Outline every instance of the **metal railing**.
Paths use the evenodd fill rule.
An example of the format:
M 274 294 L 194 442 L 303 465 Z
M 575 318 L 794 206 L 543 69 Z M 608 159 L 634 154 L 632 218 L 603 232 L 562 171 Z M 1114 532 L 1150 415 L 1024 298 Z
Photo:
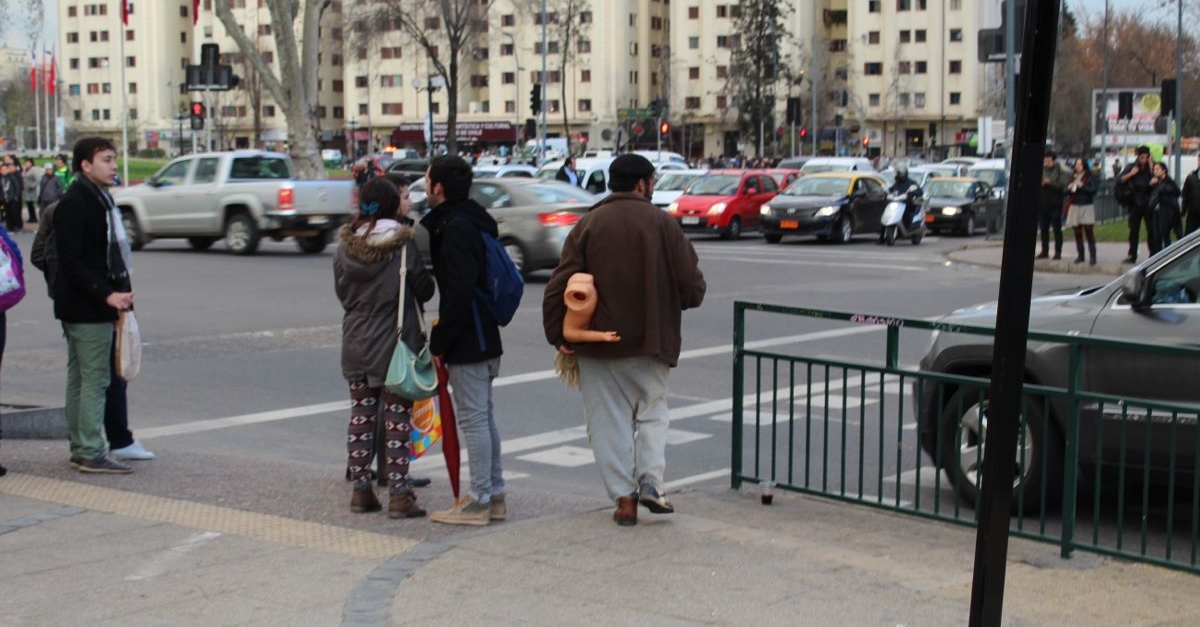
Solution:
M 955 523 L 975 525 L 982 462 L 985 451 L 990 359 L 950 372 L 933 372 L 899 365 L 900 333 L 938 332 L 948 337 L 979 336 L 978 342 L 990 347 L 995 329 L 922 320 L 742 302 L 735 302 L 732 458 L 732 484 L 771 482 L 775 487 Z M 1180 380 L 1200 371 L 1200 349 L 1030 331 L 1030 355 L 1066 363 L 1053 382 L 1028 380 L 1024 386 L 1014 486 L 1012 532 L 1020 536 L 1058 544 L 1063 558 L 1078 549 L 1200 573 L 1198 529 L 1200 522 L 1200 403 L 1163 401 L 1089 390 L 1085 383 L 1099 379 L 1102 363 L 1127 364 L 1131 370 L 1162 367 L 1160 378 Z M 876 325 L 885 333 L 882 360 L 851 361 L 746 348 L 746 316 L 750 313 L 806 317 L 858 325 Z

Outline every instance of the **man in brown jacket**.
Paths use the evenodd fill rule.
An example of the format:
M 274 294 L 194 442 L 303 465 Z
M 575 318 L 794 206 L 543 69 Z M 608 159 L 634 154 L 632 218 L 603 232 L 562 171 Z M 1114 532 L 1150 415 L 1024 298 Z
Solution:
M 606 491 L 618 504 L 613 518 L 621 525 L 636 525 L 638 501 L 654 513 L 674 512 L 664 493 L 665 448 L 669 417 L 666 400 L 669 369 L 677 364 L 681 347 L 681 311 L 700 306 L 707 288 L 693 247 L 673 218 L 650 203 L 655 177 L 655 167 L 643 156 L 628 154 L 617 157 L 610 167 L 610 187 L 613 193 L 595 206 L 572 230 L 562 250 L 561 259 L 543 294 L 544 327 L 547 340 L 561 352 L 576 355 L 589 437 Z M 599 302 L 592 319 L 592 328 L 618 332 L 620 340 L 614 343 L 567 344 L 561 335 L 565 310 L 563 298 L 568 278 L 579 271 L 593 274 Z

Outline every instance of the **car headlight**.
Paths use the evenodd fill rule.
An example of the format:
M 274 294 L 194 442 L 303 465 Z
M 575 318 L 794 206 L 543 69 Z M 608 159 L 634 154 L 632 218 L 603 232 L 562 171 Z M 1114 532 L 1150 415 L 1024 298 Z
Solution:
M 666 209 L 669 213 L 676 213 L 678 209 L 678 205 L 679 206 L 677 202 L 673 202 L 668 205 Z
M 955 216 L 961 213 L 961 208 L 957 207 L 946 207 L 941 210 L 942 215 L 947 216 Z
M 760 214 L 764 216 L 768 216 L 771 214 L 772 210 L 771 206 L 768 204 L 763 204 L 760 208 Z
M 815 217 L 828 217 L 837 214 L 839 208 L 836 206 L 826 206 L 822 207 L 816 212 Z
M 708 212 L 709 215 L 718 215 L 724 212 L 728 204 L 722 202 L 712 205 Z

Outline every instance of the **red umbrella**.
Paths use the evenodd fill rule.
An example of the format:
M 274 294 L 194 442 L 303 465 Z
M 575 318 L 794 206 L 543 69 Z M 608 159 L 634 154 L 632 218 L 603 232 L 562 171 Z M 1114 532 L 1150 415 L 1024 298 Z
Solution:
M 435 361 L 438 380 L 438 399 L 442 430 L 442 442 L 443 456 L 446 464 L 449 479 L 456 503 L 459 497 L 460 461 L 460 449 L 453 403 L 449 389 L 448 373 L 441 359 Z

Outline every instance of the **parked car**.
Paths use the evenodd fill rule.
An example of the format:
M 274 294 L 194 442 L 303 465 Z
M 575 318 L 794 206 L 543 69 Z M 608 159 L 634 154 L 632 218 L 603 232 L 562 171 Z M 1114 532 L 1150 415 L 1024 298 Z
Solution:
M 503 178 L 516 177 L 533 178 L 537 172 L 536 168 L 530 166 L 518 164 L 505 164 L 501 165 L 476 166 L 473 170 L 475 178 Z
M 978 224 L 986 223 L 989 208 L 996 200 L 992 199 L 990 186 L 984 181 L 971 178 L 935 178 L 922 185 L 927 206 L 925 221 L 928 229 L 935 235 L 942 231 L 953 231 L 969 237 L 974 233 Z
M 517 268 L 526 276 L 537 270 L 556 267 L 567 234 L 597 200 L 595 196 L 566 183 L 516 177 L 492 179 L 478 179 L 473 182 L 468 196 L 490 212 L 497 221 L 500 239 Z M 428 231 L 418 225 L 415 238 L 427 265 L 431 262 Z M 414 204 L 414 212 L 417 222 L 429 211 L 426 198 Z
M 656 182 L 651 200 L 652 204 L 665 210 L 683 194 L 686 187 L 699 177 L 707 173 L 703 170 L 673 170 L 664 173 L 660 173 Z
M 801 169 L 804 175 L 832 172 L 876 172 L 875 168 L 869 159 L 858 157 L 814 157 L 805 162 Z
M 1079 469 L 1087 479 L 1099 467 L 1111 468 L 1123 461 L 1141 483 L 1144 471 L 1154 482 L 1170 478 L 1172 463 L 1180 486 L 1191 486 L 1197 462 L 1197 416 L 1200 412 L 1200 360 L 1100 347 L 1081 350 L 1081 389 L 1119 399 L 1144 399 L 1195 405 L 1196 412 L 1179 414 L 1175 425 L 1169 412 L 1155 411 L 1153 419 L 1133 401 L 1100 404 L 1086 401 L 1080 406 Z M 1110 283 L 1067 294 L 1032 299 L 1029 312 L 1030 330 L 1115 338 L 1124 341 L 1196 346 L 1200 328 L 1200 234 L 1192 233 Z M 964 501 L 978 503 L 982 457 L 979 447 L 987 438 L 987 387 L 927 383 L 914 385 L 921 448 L 945 471 Z M 1063 484 L 1064 445 L 1069 407 L 1065 396 L 1026 396 L 1027 419 L 1022 440 L 1024 446 L 1012 484 L 1014 505 L 1023 499 L 1024 512 L 1038 512 L 1045 487 L 1046 504 L 1053 504 Z M 920 365 L 922 371 L 987 378 L 991 375 L 993 337 L 937 332 Z M 1030 341 L 1025 351 L 1025 383 L 1067 388 L 1070 353 L 1067 345 Z M 950 325 L 995 326 L 997 311 L 994 303 L 957 310 L 938 321 Z
M 343 153 L 338 149 L 325 149 L 321 151 L 324 166 L 328 168 L 343 168 L 345 160 Z
M 778 191 L 778 186 L 772 177 L 755 170 L 710 170 L 690 184 L 682 196 L 668 206 L 667 211 L 677 219 L 684 231 L 715 233 L 726 239 L 739 239 L 744 229 L 758 229 L 760 221 L 759 207 L 773 199 Z
M 263 237 L 279 240 L 293 236 L 302 252 L 316 253 L 326 249 L 330 236 L 353 212 L 354 183 L 348 180 L 295 180 L 291 160 L 285 154 L 250 150 L 237 151 L 188 155 L 171 161 L 142 184 L 123 188 L 114 195 L 114 201 L 122 213 L 130 242 L 135 251 L 155 239 L 186 238 L 195 250 L 206 250 L 223 237 L 229 250 L 237 255 L 250 255 L 256 252 Z
M 609 192 L 608 183 L 610 177 L 609 168 L 615 157 L 601 157 L 599 158 L 578 158 L 575 163 L 577 172 L 581 180 L 580 187 L 590 193 L 600 197 L 607 196 Z M 565 164 L 563 160 L 548 162 L 537 171 L 537 178 L 544 180 L 554 180 L 558 170 Z
M 857 233 L 869 233 L 877 236 L 882 227 L 881 218 L 888 199 L 883 179 L 874 174 L 845 172 L 808 175 L 800 178 L 769 202 L 760 207 L 763 235 L 767 243 L 779 243 L 784 235 L 815 235 L 818 239 L 846 243 Z

